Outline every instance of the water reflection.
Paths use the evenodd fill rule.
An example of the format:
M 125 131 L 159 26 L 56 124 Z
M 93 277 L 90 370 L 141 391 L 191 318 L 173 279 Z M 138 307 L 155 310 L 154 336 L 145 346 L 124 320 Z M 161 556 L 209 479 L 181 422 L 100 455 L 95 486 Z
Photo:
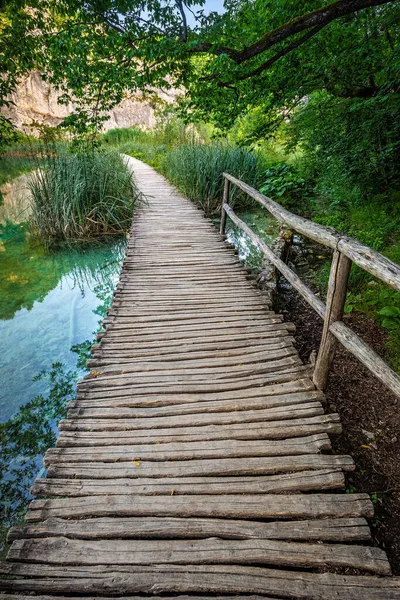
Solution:
M 30 211 L 30 200 L 31 200 L 28 183 L 31 174 L 27 173 L 15 178 L 11 181 L 4 184 L 0 187 L 0 224 L 5 225 L 7 222 L 18 223 L 24 222 L 28 219 Z
M 272 242 L 279 232 L 279 226 L 277 222 L 266 210 L 261 207 L 257 207 L 247 210 L 238 212 L 238 216 L 264 241 L 268 244 Z M 230 219 L 227 219 L 226 235 L 229 242 L 234 244 L 238 250 L 239 258 L 244 261 L 247 266 L 257 270 L 261 268 L 262 264 L 262 254 L 243 231 L 238 228 Z
M 292 244 L 287 259 L 288 266 L 306 283 L 315 281 L 315 271 L 320 271 L 323 264 L 331 260 L 331 250 L 316 243 L 309 239 L 294 232 Z M 268 245 L 279 235 L 279 224 L 265 209 L 256 207 L 245 211 L 237 211 L 238 216 Z M 246 234 L 242 231 L 228 218 L 226 228 L 227 240 L 235 245 L 238 250 L 239 258 L 244 261 L 245 265 L 257 271 L 262 268 L 263 258 L 262 253 L 251 241 Z M 284 292 L 292 289 L 291 284 L 279 273 L 279 291 Z
M 42 247 L 32 242 L 25 225 L 8 223 L 0 228 L 0 380 L 8 382 L 0 390 L 0 421 L 6 420 L 22 405 L 38 394 L 46 392 L 43 381 L 32 381 L 32 377 L 55 362 L 63 362 L 66 369 L 74 369 L 77 356 L 70 351 L 71 346 L 91 337 L 97 326 L 98 317 L 92 312 L 98 305 L 101 294 L 114 288 L 117 281 L 125 247 L 125 240 L 81 252 L 66 250 L 52 254 L 46 253 Z

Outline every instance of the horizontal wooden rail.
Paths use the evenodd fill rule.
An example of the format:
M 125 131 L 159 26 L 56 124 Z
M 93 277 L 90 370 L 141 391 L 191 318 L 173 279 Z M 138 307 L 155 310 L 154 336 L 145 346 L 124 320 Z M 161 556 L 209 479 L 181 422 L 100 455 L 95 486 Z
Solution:
M 344 235 L 335 229 L 318 224 L 292 213 L 277 203 L 245 183 L 228 174 L 224 173 L 224 177 L 261 204 L 279 221 L 306 237 L 330 248 L 338 250 L 356 264 L 379 279 L 400 291 L 400 266 L 373 249 L 355 240 Z
M 241 219 L 237 216 L 229 205 L 225 203 L 223 206 L 224 211 L 239 228 L 244 231 L 253 242 L 274 265 L 286 278 L 291 284 L 308 302 L 316 311 L 323 319 L 325 315 L 325 305 L 312 291 L 307 285 L 303 283 L 299 277 L 279 258 L 271 250 Z
M 224 174 L 225 179 L 224 194 L 222 206 L 220 232 L 224 235 L 227 215 L 245 233 L 267 258 L 314 309 L 324 322 L 320 347 L 315 366 L 313 380 L 317 388 L 324 389 L 327 382 L 330 366 L 334 356 L 335 340 L 337 340 L 395 394 L 400 397 L 400 376 L 384 362 L 364 341 L 341 321 L 343 315 L 349 272 L 353 262 L 385 283 L 400 291 L 400 266 L 368 247 L 353 239 L 347 237 L 335 230 L 315 223 L 292 213 L 245 183 L 228 174 Z M 334 250 L 328 288 L 326 306 L 301 280 L 250 228 L 247 224 L 238 217 L 228 203 L 231 182 L 258 201 L 278 220 L 304 236 L 333 249 Z

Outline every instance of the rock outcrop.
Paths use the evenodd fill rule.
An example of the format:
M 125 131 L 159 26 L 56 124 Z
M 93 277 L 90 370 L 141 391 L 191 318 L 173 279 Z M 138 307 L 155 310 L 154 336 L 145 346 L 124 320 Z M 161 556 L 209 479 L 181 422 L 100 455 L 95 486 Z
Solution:
M 43 80 L 39 72 L 35 71 L 21 81 L 16 91 L 10 97 L 12 104 L 7 108 L 2 109 L 3 114 L 8 117 L 19 130 L 30 133 L 29 126 L 33 121 L 52 126 L 58 125 L 63 119 L 74 111 L 75 107 L 73 103 L 62 105 L 58 103 L 59 94 L 54 88 Z M 153 107 L 147 101 L 141 100 L 138 95 L 132 99 L 126 99 L 109 113 L 109 117 L 104 126 L 104 130 L 138 125 L 148 128 L 155 126 L 155 115 Z M 161 93 L 159 97 L 166 102 L 172 102 L 175 96 Z

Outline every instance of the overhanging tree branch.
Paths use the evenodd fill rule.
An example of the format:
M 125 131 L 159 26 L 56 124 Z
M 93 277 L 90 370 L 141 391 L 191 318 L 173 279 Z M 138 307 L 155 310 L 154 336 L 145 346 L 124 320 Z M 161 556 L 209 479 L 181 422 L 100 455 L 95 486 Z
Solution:
M 265 34 L 258 40 L 249 46 L 240 51 L 230 48 L 222 47 L 206 43 L 201 43 L 190 50 L 195 53 L 208 52 L 216 55 L 225 54 L 231 58 L 238 65 L 243 63 L 255 57 L 285 40 L 297 34 L 310 29 L 314 32 L 315 28 L 320 29 L 337 19 L 363 9 L 388 3 L 392 0 L 337 0 L 336 2 L 295 18 L 285 24 L 274 30 Z M 305 41 L 311 36 L 307 35 L 299 39 Z M 294 47 L 298 47 L 302 41 Z
M 391 0 L 337 0 L 336 2 L 296 18 L 271 32 L 267 33 L 260 39 L 237 54 L 235 61 L 240 64 L 256 56 L 277 44 L 294 35 L 313 27 L 323 27 L 335 20 L 359 10 L 388 3 Z
M 324 26 L 319 26 L 312 29 L 306 34 L 290 44 L 277 53 L 272 57 L 262 64 L 255 69 L 247 73 L 236 78 L 236 81 L 242 81 L 255 76 L 259 75 L 263 72 L 269 68 L 277 61 L 291 52 L 306 41 L 318 33 Z M 225 87 L 229 84 L 223 82 L 219 82 L 218 85 L 220 87 Z
M 176 0 L 176 3 L 180 12 L 182 19 L 182 29 L 183 29 L 181 37 L 182 42 L 186 43 L 187 39 L 187 21 L 185 12 L 183 6 L 182 0 Z

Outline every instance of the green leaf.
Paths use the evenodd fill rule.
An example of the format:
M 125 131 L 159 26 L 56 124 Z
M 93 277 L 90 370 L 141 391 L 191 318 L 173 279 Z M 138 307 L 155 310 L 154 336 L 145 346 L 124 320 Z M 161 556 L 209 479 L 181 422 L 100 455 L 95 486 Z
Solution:
M 385 306 L 377 313 L 381 316 L 394 317 L 399 317 L 400 315 L 400 309 L 396 307 L 392 306 Z

